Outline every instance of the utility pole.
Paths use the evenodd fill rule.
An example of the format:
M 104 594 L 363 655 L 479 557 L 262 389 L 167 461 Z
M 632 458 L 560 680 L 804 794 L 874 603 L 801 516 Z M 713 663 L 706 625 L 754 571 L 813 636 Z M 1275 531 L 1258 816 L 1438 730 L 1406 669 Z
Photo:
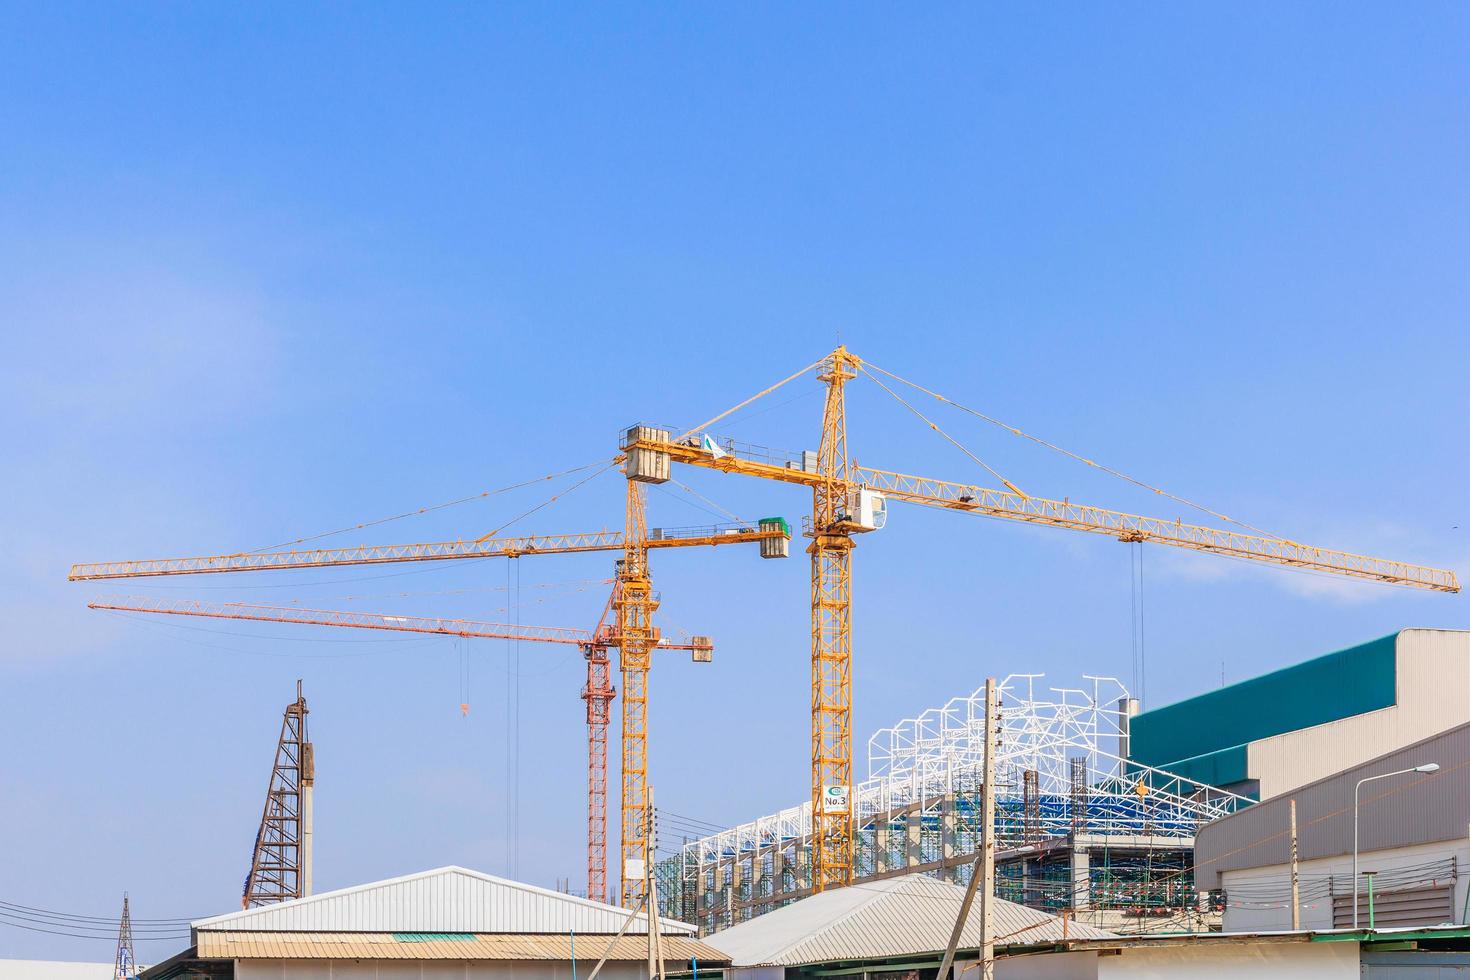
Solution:
M 1291 929 L 1297 932 L 1300 928 L 1299 860 L 1296 810 L 1296 801 L 1294 797 L 1289 803 L 1290 843 L 1291 908 Z
M 994 980 L 994 844 L 995 804 L 994 781 L 1000 729 L 997 690 L 994 677 L 986 680 L 986 699 L 985 714 L 986 736 L 983 758 L 982 815 L 982 843 L 974 863 L 969 883 L 940 966 L 935 980 L 947 980 L 977 891 L 981 891 L 981 937 L 980 980 Z
M 115 962 L 114 980 L 134 980 L 138 973 L 132 936 L 128 895 L 125 892 L 120 922 Z
M 985 711 L 986 733 L 983 761 L 983 785 L 981 915 L 981 945 L 980 980 L 994 980 L 994 904 L 995 860 L 996 766 L 1000 729 L 997 685 L 994 678 L 987 678 Z
M 645 852 L 647 856 L 644 865 L 643 893 L 646 898 L 646 918 L 648 929 L 648 962 L 649 980 L 663 980 L 666 970 L 659 918 L 657 889 L 653 867 L 655 850 L 657 845 L 656 812 L 653 802 L 653 795 L 651 787 L 646 795 L 645 826 Z

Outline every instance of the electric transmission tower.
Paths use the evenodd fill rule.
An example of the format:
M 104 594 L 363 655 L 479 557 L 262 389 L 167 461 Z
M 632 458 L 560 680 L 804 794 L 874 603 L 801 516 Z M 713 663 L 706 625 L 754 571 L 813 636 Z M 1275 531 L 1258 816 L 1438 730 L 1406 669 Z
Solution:
M 242 909 L 308 896 L 311 892 L 312 842 L 312 794 L 314 779 L 313 749 L 307 735 L 307 705 L 298 679 L 296 701 L 286 706 L 263 814 L 255 843 L 251 866 L 243 888 Z
M 128 895 L 125 892 L 120 922 L 115 962 L 114 980 L 134 980 L 138 972 L 134 950 L 131 926 Z

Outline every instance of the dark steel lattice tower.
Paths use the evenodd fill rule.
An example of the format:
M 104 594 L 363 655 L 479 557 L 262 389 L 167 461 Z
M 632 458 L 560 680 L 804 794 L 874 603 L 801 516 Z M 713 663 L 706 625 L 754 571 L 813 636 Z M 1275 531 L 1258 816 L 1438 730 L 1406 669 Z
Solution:
M 134 950 L 128 897 L 125 892 L 120 922 L 115 962 L 114 980 L 134 980 L 138 972 Z
M 307 705 L 298 679 L 296 701 L 286 706 L 263 814 L 255 843 L 251 866 L 243 888 L 242 909 L 308 896 L 311 891 L 312 830 L 312 792 L 314 780 L 314 763 L 312 745 L 307 736 Z

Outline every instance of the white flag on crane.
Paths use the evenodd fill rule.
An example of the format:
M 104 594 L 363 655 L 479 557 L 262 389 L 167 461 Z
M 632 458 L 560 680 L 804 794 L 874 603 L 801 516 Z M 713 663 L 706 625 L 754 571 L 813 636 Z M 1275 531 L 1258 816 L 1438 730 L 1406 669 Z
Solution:
M 715 440 L 707 433 L 703 433 L 701 439 L 701 447 L 715 459 L 722 458 L 728 454 L 719 447 Z

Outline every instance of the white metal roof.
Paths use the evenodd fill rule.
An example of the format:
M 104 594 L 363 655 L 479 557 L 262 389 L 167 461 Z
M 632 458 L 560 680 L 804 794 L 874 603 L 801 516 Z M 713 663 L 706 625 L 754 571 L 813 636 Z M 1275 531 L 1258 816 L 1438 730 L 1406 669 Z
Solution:
M 784 966 L 940 952 L 945 948 L 964 897 L 964 889 L 925 875 L 913 874 L 823 892 L 707 937 L 704 941 L 729 955 L 735 967 Z M 993 913 L 997 944 L 1054 941 L 1063 939 L 1063 922 L 1053 915 L 998 899 Z M 980 914 L 977 900 L 960 939 L 960 949 L 980 946 Z M 1074 939 L 1112 938 L 1114 934 L 1072 921 L 1067 924 L 1067 937 Z
M 450 866 L 280 903 L 198 920 L 191 923 L 194 929 L 269 932 L 405 932 L 505 934 L 616 934 L 627 918 L 628 910 L 468 869 Z M 682 923 L 660 920 L 667 932 L 694 933 L 696 928 Z M 629 928 L 630 933 L 647 934 L 646 921 L 641 914 Z

